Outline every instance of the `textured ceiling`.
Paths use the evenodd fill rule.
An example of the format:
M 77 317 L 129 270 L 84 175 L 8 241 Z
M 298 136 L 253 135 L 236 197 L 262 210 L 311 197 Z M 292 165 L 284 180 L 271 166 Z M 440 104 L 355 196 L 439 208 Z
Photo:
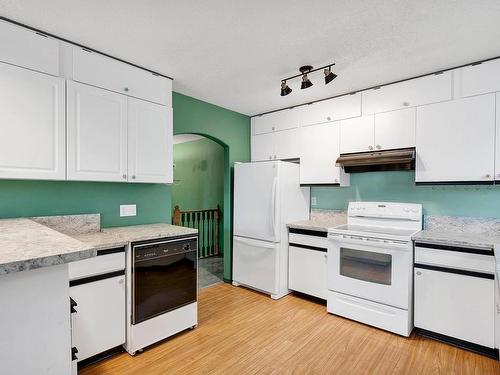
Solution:
M 0 0 L 0 15 L 63 37 L 175 78 L 173 90 L 249 115 L 298 104 L 359 89 L 500 55 L 500 0 L 488 0 L 350 1 L 328 0 L 305 1 L 223 0 L 141 0 Z M 338 78 L 325 87 L 321 71 L 310 77 L 316 85 L 306 90 L 298 89 L 299 80 L 289 83 L 294 91 L 287 97 L 279 97 L 280 78 L 295 74 L 299 66 L 306 64 L 317 66 L 335 61 Z

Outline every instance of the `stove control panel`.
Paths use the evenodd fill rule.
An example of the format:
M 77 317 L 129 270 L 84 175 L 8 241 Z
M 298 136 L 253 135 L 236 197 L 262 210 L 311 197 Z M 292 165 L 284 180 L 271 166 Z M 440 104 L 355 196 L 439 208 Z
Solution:
M 386 202 L 350 202 L 348 208 L 348 217 L 363 217 L 376 218 L 399 219 L 417 221 L 422 220 L 422 204 Z

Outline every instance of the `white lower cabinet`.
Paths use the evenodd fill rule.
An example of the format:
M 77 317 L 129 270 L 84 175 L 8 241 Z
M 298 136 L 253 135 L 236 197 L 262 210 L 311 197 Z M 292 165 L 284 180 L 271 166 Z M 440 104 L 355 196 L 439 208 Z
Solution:
M 326 300 L 328 292 L 327 281 L 327 251 L 328 241 L 326 237 L 307 235 L 295 234 L 291 227 L 289 238 L 289 289 L 302 293 Z M 326 234 L 326 232 L 317 232 L 320 234 Z
M 68 97 L 67 102 L 67 155 L 68 159 L 67 180 L 104 181 L 114 182 L 121 181 L 127 181 L 127 97 L 113 92 L 79 83 L 68 81 L 67 86 Z
M 77 357 L 79 362 L 83 360 L 105 351 L 121 345 L 125 343 L 125 276 L 121 275 L 70 287 L 70 296 L 76 302 L 75 311 L 72 318 L 73 325 L 72 329 L 73 341 L 73 346 L 78 349 Z
M 416 140 L 417 159 L 416 164 L 416 182 L 452 182 L 469 181 L 474 182 L 493 181 L 494 177 L 495 129 L 495 94 L 488 94 L 457 100 L 424 106 L 417 108 Z
M 324 124 L 302 127 L 300 130 L 300 184 L 339 184 L 343 186 L 349 185 L 349 175 L 343 172 L 341 168 L 335 166 L 336 161 L 340 154 L 340 122 L 333 122 Z
M 60 180 L 64 180 L 66 172 L 65 143 L 65 88 L 63 79 L 6 64 L 0 62 L 0 178 Z
M 173 147 L 172 142 L 173 124 L 172 109 L 164 106 L 137 99 L 128 98 L 128 181 L 136 182 L 169 183 L 173 183 Z

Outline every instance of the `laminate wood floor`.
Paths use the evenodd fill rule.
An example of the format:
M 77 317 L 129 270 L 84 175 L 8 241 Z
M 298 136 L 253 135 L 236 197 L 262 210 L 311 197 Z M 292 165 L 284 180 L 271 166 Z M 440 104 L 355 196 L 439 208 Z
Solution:
M 80 370 L 79 375 L 108 375 L 213 374 L 475 374 L 479 375 L 500 374 L 500 362 L 483 356 L 413 334 L 408 339 L 352 321 L 328 314 L 323 304 L 293 295 L 274 301 L 269 297 L 247 289 L 226 284 L 219 284 L 199 291 L 199 324 L 196 329 L 181 333 L 156 345 L 133 357 L 124 353 Z

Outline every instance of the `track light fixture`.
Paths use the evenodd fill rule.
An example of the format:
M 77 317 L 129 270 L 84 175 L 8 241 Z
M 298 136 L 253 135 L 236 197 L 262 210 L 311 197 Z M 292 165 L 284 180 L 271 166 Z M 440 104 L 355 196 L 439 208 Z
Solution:
M 291 93 L 292 91 L 292 90 L 286 83 L 286 81 L 282 81 L 281 86 L 281 96 L 285 96 Z
M 331 71 L 332 67 L 336 63 L 334 63 L 315 69 L 309 65 L 303 66 L 299 68 L 300 74 L 290 77 L 286 78 L 281 81 L 281 96 L 285 96 L 291 93 L 292 89 L 287 85 L 287 81 L 298 77 L 302 77 L 301 89 L 305 89 L 314 85 L 309 79 L 308 74 L 315 72 L 319 70 L 324 69 L 325 80 L 325 84 L 329 83 L 337 77 L 337 75 Z

